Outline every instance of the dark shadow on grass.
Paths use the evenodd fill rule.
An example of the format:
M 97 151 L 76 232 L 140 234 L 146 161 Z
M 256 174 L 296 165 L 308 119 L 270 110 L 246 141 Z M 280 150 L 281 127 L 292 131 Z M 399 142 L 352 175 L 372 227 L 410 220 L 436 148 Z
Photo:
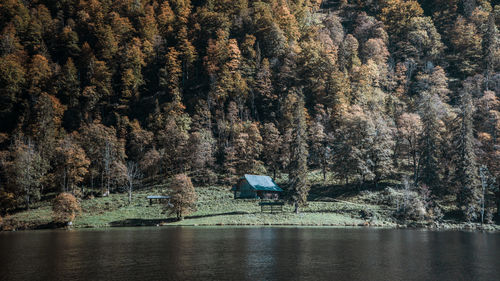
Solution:
M 168 224 L 170 223 L 177 222 L 177 218 L 154 219 L 142 219 L 135 218 L 131 219 L 128 219 L 110 222 L 109 225 L 113 227 L 128 226 L 155 226 L 164 223 Z M 209 217 L 224 216 L 233 215 L 252 214 L 256 213 L 252 213 L 235 211 L 235 212 L 218 213 L 214 214 L 200 215 L 188 216 L 184 217 L 184 220 L 203 218 Z
M 359 213 L 359 211 L 350 209 L 339 209 L 335 210 L 329 209 L 321 209 L 319 210 L 302 210 L 299 212 L 304 213 L 328 213 L 333 214 L 350 215 L 354 214 L 358 215 Z
M 366 190 L 373 191 L 379 191 L 383 190 L 388 187 L 394 187 L 394 184 L 382 182 L 375 186 L 374 184 L 367 183 L 360 186 L 359 184 L 337 185 L 328 185 L 318 184 L 312 185 L 308 197 L 308 201 L 324 201 L 321 199 L 327 198 L 334 199 L 339 198 L 352 197 L 358 195 L 362 191 Z

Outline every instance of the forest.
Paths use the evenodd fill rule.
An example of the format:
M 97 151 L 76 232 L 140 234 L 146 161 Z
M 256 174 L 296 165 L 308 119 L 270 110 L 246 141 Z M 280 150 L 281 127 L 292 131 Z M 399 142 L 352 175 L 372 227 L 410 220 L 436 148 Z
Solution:
M 182 174 L 188 175 L 196 186 L 219 184 L 230 187 L 243 174 L 266 174 L 273 177 L 287 175 L 286 191 L 297 207 L 307 204 L 309 185 L 307 178 L 308 171 L 321 171 L 325 185 L 343 185 L 368 191 L 389 184 L 406 187 L 425 197 L 426 207 L 436 209 L 438 200 L 451 196 L 462 220 L 492 222 L 500 207 L 500 0 L 330 0 L 40 0 L 1 0 L 0 10 L 0 214 L 15 212 L 59 192 L 68 192 L 82 198 L 91 192 L 103 195 L 124 191 L 140 178 L 144 182 L 156 182 Z

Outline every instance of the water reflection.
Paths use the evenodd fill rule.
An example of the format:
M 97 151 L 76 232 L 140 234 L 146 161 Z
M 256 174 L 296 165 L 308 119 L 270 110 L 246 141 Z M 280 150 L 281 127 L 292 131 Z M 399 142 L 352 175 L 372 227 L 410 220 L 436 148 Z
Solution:
M 46 231 L 11 233 L 0 233 L 0 280 L 333 280 L 497 280 L 500 272 L 500 235 L 496 234 L 457 232 L 439 232 L 408 230 L 389 230 L 310 228 L 180 228 L 150 228 L 116 229 L 92 231 Z

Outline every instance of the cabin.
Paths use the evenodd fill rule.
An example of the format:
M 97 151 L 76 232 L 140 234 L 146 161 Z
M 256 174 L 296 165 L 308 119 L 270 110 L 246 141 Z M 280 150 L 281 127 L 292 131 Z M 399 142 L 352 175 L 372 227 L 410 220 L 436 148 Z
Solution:
M 250 175 L 246 174 L 238 180 L 238 181 L 231 189 L 234 193 L 234 199 L 270 199 L 277 200 L 283 191 L 269 176 L 254 175 Z

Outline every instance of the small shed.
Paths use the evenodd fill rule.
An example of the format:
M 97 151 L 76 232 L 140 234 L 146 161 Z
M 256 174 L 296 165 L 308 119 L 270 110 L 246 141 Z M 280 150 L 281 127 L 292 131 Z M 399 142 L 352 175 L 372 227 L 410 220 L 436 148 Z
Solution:
M 246 174 L 245 176 L 241 177 L 231 190 L 234 192 L 234 199 L 250 199 L 254 198 L 269 199 L 279 199 L 279 195 L 284 191 L 268 176 L 254 175 L 250 175 Z

